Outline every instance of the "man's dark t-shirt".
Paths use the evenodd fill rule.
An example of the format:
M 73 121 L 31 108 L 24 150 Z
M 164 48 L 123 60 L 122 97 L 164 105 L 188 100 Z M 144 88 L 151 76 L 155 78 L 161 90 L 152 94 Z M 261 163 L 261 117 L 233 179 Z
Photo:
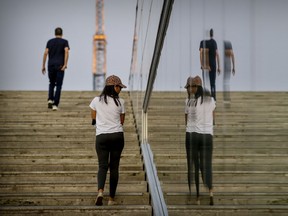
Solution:
M 213 39 L 209 39 L 211 40 L 207 40 L 201 41 L 200 46 L 200 48 L 205 48 L 209 49 L 209 66 L 212 68 L 210 69 L 215 68 L 216 68 L 216 56 L 217 44 L 215 40 Z
M 62 38 L 56 38 L 58 37 L 51 39 L 47 42 L 46 48 L 50 49 L 49 50 L 49 55 L 48 66 L 59 66 L 59 67 L 64 65 L 65 48 L 68 47 L 69 50 L 69 46 L 68 41 Z

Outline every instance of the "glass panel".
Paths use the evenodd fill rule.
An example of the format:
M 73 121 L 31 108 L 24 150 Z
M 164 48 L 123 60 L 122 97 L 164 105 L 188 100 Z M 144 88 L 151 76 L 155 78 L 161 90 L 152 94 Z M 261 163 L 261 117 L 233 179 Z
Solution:
M 217 43 L 221 70 L 220 75 L 216 75 L 216 94 L 217 104 L 215 120 L 213 144 L 213 180 L 218 193 L 235 192 L 243 192 L 245 185 L 251 189 L 249 192 L 266 192 L 256 188 L 250 181 L 259 182 L 259 187 L 266 182 L 275 180 L 261 178 L 254 173 L 268 174 L 271 170 L 276 169 L 281 172 L 286 172 L 282 162 L 287 151 L 287 136 L 283 133 L 288 130 L 287 117 L 283 111 L 287 103 L 287 70 L 283 69 L 283 65 L 287 57 L 286 53 L 288 48 L 286 43 L 287 29 L 284 24 L 288 17 L 286 10 L 288 6 L 288 1 L 226 0 L 181 0 L 174 3 L 167 34 L 161 56 L 148 113 L 148 139 L 154 155 L 159 175 L 168 204 L 177 204 L 182 200 L 182 204 L 195 203 L 195 201 L 181 197 L 181 193 L 187 195 L 189 191 L 187 177 L 187 161 L 185 143 L 185 100 L 188 96 L 185 88 L 187 77 L 199 75 L 205 81 L 204 86 L 210 91 L 209 72 L 201 70 L 200 55 L 200 41 L 209 39 L 210 28 L 214 30 L 214 38 Z M 154 49 L 156 35 L 163 1 L 143 1 L 139 5 L 136 30 L 137 48 L 133 57 L 130 83 L 131 97 L 134 107 L 138 129 L 141 137 L 141 116 L 143 99 Z M 282 94 L 278 92 L 277 97 L 283 97 L 283 101 L 277 102 L 273 98 L 274 91 L 284 91 Z M 271 150 L 279 156 L 273 158 L 270 165 L 267 156 Z M 233 67 L 231 53 L 232 49 L 235 56 L 235 76 L 232 72 Z M 170 193 L 180 193 L 179 199 L 169 199 Z M 276 149 L 269 148 L 268 142 L 274 143 Z M 195 185 L 190 189 L 195 195 Z M 206 192 L 201 185 L 200 192 Z M 231 184 L 240 185 L 232 188 Z M 223 200 L 227 204 L 233 204 L 228 201 Z M 271 126 L 268 130 L 267 125 Z
M 134 112 L 138 130 L 140 134 L 140 138 L 142 138 L 141 129 L 142 131 L 142 108 L 145 91 L 151 63 L 153 55 L 155 42 L 156 37 L 163 3 L 163 1 L 143 0 L 138 2 L 138 8 L 136 16 L 136 21 L 134 35 L 133 53 L 132 58 L 129 85 Z

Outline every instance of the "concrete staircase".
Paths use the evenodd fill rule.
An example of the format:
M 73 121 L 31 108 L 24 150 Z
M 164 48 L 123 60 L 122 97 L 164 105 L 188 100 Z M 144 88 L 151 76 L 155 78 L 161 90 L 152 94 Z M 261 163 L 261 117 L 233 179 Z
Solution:
M 148 113 L 149 141 L 154 154 L 154 158 L 170 216 L 203 215 L 208 216 L 212 215 L 231 216 L 249 215 L 253 216 L 280 215 L 288 215 L 288 115 L 287 111 L 288 103 L 288 93 L 270 92 L 237 92 L 231 93 L 232 99 L 230 107 L 224 106 L 222 94 L 218 93 L 217 97 L 216 124 L 214 132 L 213 172 L 214 192 L 214 206 L 209 206 L 208 192 L 202 185 L 201 192 L 201 205 L 196 205 L 195 196 L 195 187 L 192 188 L 194 193 L 190 197 L 188 188 L 185 143 L 184 109 L 186 92 L 153 92 Z
M 152 211 L 149 201 L 149 197 L 138 140 L 133 119 L 128 92 L 122 92 L 122 96 L 126 102 L 125 141 L 125 146 L 121 163 L 120 178 L 116 198 L 119 205 L 115 206 L 107 206 L 107 199 L 104 200 L 104 206 L 98 207 L 94 205 L 97 192 L 97 158 L 95 150 L 95 129 L 91 125 L 91 121 L 89 103 L 99 92 L 63 92 L 60 107 L 58 111 L 47 110 L 47 92 L 13 91 L 1 91 L 0 96 L 0 215 L 95 215 L 99 216 L 114 215 L 137 215 L 150 216 Z M 108 192 L 108 184 L 106 184 L 106 192 Z
M 60 109 L 54 112 L 46 108 L 47 92 L 39 92 L 1 91 L 0 97 L 0 215 L 101 215 L 130 215 L 151 216 L 152 214 L 143 165 L 128 92 L 120 93 L 126 102 L 125 145 L 120 167 L 120 178 L 117 196 L 118 206 L 107 206 L 107 198 L 101 208 L 94 205 L 97 188 L 97 157 L 95 151 L 95 130 L 91 125 L 89 103 L 98 92 L 63 92 Z M 213 166 L 214 196 L 215 206 L 208 206 L 208 194 L 205 188 L 201 187 L 201 205 L 196 205 L 194 194 L 189 196 L 187 181 L 187 170 L 184 140 L 185 136 L 184 111 L 185 92 L 154 92 L 152 97 L 148 114 L 149 138 L 168 210 L 170 216 L 179 215 L 224 215 L 283 216 L 288 214 L 288 115 L 287 111 L 288 101 L 288 93 L 270 92 L 253 93 L 249 92 L 236 92 L 231 94 L 232 100 L 230 107 L 224 107 L 221 93 L 218 94 L 214 142 Z

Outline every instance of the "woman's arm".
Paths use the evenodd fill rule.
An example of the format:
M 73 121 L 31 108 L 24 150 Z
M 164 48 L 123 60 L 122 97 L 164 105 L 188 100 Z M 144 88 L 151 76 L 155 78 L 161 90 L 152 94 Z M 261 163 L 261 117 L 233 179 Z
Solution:
M 120 115 L 120 121 L 122 125 L 124 125 L 125 117 L 125 113 L 121 114 Z
M 96 111 L 91 109 L 91 115 L 92 121 L 92 125 L 95 125 L 96 123 Z

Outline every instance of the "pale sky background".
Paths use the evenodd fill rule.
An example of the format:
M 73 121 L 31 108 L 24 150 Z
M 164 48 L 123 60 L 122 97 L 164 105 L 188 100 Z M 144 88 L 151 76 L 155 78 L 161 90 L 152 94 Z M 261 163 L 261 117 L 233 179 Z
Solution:
M 236 58 L 236 76 L 231 79 L 231 90 L 280 91 L 288 91 L 288 70 L 286 66 L 288 51 L 288 43 L 286 43 L 288 32 L 287 18 L 288 0 L 175 0 L 159 68 L 159 72 L 155 85 L 155 89 L 166 90 L 170 88 L 182 90 L 188 75 L 201 73 L 199 69 L 199 42 L 206 37 L 204 32 L 213 27 L 221 58 L 223 53 L 222 44 L 224 39 L 231 40 Z M 92 90 L 92 43 L 95 32 L 96 0 L 0 0 L 0 90 L 48 90 L 48 80 L 47 73 L 44 77 L 41 72 L 43 53 L 48 40 L 54 37 L 54 29 L 59 26 L 63 28 L 64 38 L 68 39 L 71 50 L 67 69 L 64 76 L 63 90 Z M 128 79 L 130 70 L 136 6 L 137 0 L 104 0 L 105 32 L 107 39 L 107 76 L 114 74 L 120 76 L 124 84 L 128 86 Z M 150 33 L 157 30 L 157 19 L 162 1 L 158 0 L 138 1 L 145 4 L 146 11 L 144 16 L 139 43 L 139 49 L 143 46 L 146 32 L 145 22 L 150 24 Z M 152 16 L 149 23 L 148 12 L 152 1 L 152 8 L 158 8 L 157 15 Z M 223 76 L 218 76 L 216 81 L 217 89 L 221 91 Z M 151 39 L 149 46 L 154 45 Z M 146 73 L 149 69 L 149 65 L 147 64 Z M 151 47 L 149 52 L 153 51 Z
M 68 39 L 70 47 L 70 55 L 68 65 L 68 69 L 66 70 L 62 90 L 92 90 L 92 43 L 96 28 L 96 0 L 0 0 L 0 63 L 0 90 L 48 90 L 48 80 L 47 73 L 44 77 L 41 72 L 43 55 L 46 44 L 48 40 L 54 37 L 54 29 L 59 26 L 63 28 L 63 38 Z M 136 5 L 137 0 L 104 0 L 105 32 L 107 38 L 107 76 L 115 74 L 121 77 L 123 83 L 128 84 L 128 80 L 130 69 Z
M 214 29 L 214 38 L 217 42 L 222 72 L 216 79 L 216 91 L 223 91 L 223 40 L 228 40 L 232 42 L 234 52 L 236 61 L 236 75 L 231 77 L 230 82 L 230 91 L 288 91 L 288 70 L 286 66 L 288 54 L 288 43 L 286 43 L 288 32 L 288 27 L 287 23 L 288 17 L 288 0 L 180 0 L 174 2 L 173 9 L 160 61 L 155 87 L 160 90 L 168 90 L 172 88 L 176 90 L 183 90 L 188 76 L 203 75 L 200 69 L 199 48 L 199 44 L 201 40 L 209 38 L 207 33 L 211 27 Z M 140 35 L 140 40 L 144 41 L 145 35 Z

